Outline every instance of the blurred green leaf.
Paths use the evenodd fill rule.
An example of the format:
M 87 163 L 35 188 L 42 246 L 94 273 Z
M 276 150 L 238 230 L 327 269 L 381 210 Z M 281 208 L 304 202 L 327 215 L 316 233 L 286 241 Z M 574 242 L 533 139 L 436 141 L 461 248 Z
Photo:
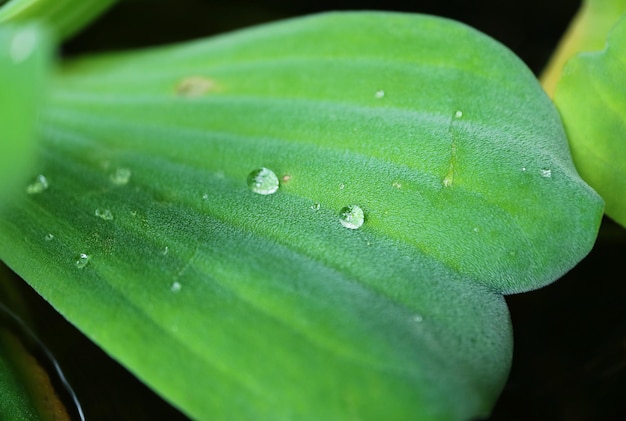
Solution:
M 568 61 L 577 54 L 583 52 L 600 51 L 605 47 L 606 39 L 609 31 L 626 11 L 626 0 L 583 0 L 579 10 L 560 42 L 541 76 L 541 82 L 548 95 L 553 96 L 564 67 Z
M 622 225 L 626 226 L 626 130 L 626 47 L 626 17 L 623 17 L 610 33 L 606 48 L 601 52 L 581 54 L 569 62 L 557 87 L 555 101 L 561 113 L 570 142 L 574 160 L 583 178 L 600 193 L 606 202 L 606 214 Z
M 387 13 L 339 13 L 304 18 L 246 30 L 208 40 L 142 52 L 88 58 L 70 63 L 61 71 L 40 128 L 42 162 L 38 172 L 50 182 L 46 191 L 18 196 L 0 221 L 0 256 L 72 322 L 158 392 L 195 419 L 468 419 L 488 415 L 507 377 L 512 349 L 509 317 L 502 294 L 538 288 L 556 279 L 584 257 L 593 244 L 603 209 L 602 200 L 576 175 L 558 114 L 530 71 L 510 51 L 469 27 L 440 18 Z M 266 167 L 277 176 L 256 193 L 247 185 L 253 171 Z M 341 225 L 341 210 L 350 205 L 361 208 L 364 220 Z
M 0 22 L 19 23 L 34 21 L 43 22 L 60 41 L 71 37 L 113 5 L 118 0 L 11 0 L 4 4 L 0 5 Z
M 26 26 L 10 26 L 0 27 L 0 207 L 4 204 L 10 192 L 22 185 L 31 170 L 35 154 L 34 140 L 36 115 L 41 105 L 42 94 L 45 90 L 50 63 L 50 46 L 45 34 L 35 24 Z

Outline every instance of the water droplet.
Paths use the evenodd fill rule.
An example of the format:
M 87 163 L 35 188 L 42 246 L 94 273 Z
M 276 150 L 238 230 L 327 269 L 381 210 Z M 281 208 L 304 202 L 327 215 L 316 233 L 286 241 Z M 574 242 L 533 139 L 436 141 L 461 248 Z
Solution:
M 10 54 L 14 63 L 21 63 L 30 57 L 35 48 L 37 40 L 37 34 L 34 28 L 26 28 L 18 32 L 12 39 L 10 47 Z
M 113 215 L 109 209 L 104 209 L 102 210 L 98 208 L 95 211 L 95 216 L 96 216 L 104 220 L 111 220 L 113 219 Z
M 54 235 L 52 233 L 48 233 L 45 237 L 46 242 L 47 241 L 50 241 L 54 239 Z
M 42 192 L 48 188 L 49 184 L 45 176 L 43 175 L 38 175 L 33 183 L 29 184 L 26 189 L 27 194 L 37 194 Z
M 418 314 L 414 316 L 413 319 L 415 322 L 419 323 L 423 322 L 423 316 L 422 316 Z
M 133 211 L 130 211 L 131 216 L 135 217 L 136 215 L 137 217 L 137 211 L 135 210 L 131 210 Z
M 89 262 L 91 257 L 87 254 L 83 253 L 81 253 L 78 258 L 75 262 L 75 266 L 80 269 L 84 268 Z
M 478 234 L 480 232 L 480 228 L 476 227 L 474 227 L 473 230 L 473 232 Z
M 182 286 L 179 282 L 175 281 L 176 282 L 173 282 L 170 288 L 171 291 L 174 292 L 179 292 L 182 288 Z
M 169 247 L 167 246 L 165 246 L 165 247 L 161 254 L 164 256 L 166 256 L 167 255 L 169 251 Z
M 192 76 L 184 78 L 180 81 L 176 88 L 176 92 L 179 96 L 190 97 L 198 97 L 210 92 L 216 90 L 216 84 L 214 80 L 201 76 Z
M 291 179 L 291 175 L 287 174 L 286 174 L 281 177 L 281 182 L 285 183 L 289 181 Z
M 344 183 L 340 183 L 339 185 L 339 189 L 342 190 L 345 188 L 345 184 Z
M 130 169 L 126 168 L 117 168 L 110 176 L 110 181 L 116 185 L 124 185 L 128 183 L 131 177 L 132 173 Z
M 541 176 L 545 178 L 550 178 L 552 175 L 552 171 L 549 169 L 541 169 Z
M 350 205 L 341 209 L 340 214 L 340 221 L 343 226 L 350 229 L 358 229 L 363 225 L 364 221 L 364 212 L 359 206 L 355 205 Z
M 206 201 L 206 199 L 207 201 L 209 197 L 208 193 L 205 193 L 202 195 L 202 199 Z
M 526 167 L 522 167 L 521 171 L 524 172 L 526 172 Z
M 397 189 L 401 189 L 402 188 L 402 184 L 398 181 L 394 181 L 392 184 L 393 187 Z
M 311 209 L 315 211 L 318 211 L 319 210 L 321 206 L 320 203 L 313 203 L 315 204 L 311 205 Z
M 247 184 L 252 191 L 258 194 L 267 195 L 275 193 L 279 187 L 279 182 L 278 178 L 274 172 L 268 168 L 262 167 L 251 172 L 247 178 Z
M 463 112 L 459 110 L 457 110 L 454 115 L 455 119 L 456 117 L 457 119 L 462 117 L 463 116 Z
M 374 95 L 375 98 L 380 99 L 384 98 L 385 94 L 384 90 L 377 90 Z

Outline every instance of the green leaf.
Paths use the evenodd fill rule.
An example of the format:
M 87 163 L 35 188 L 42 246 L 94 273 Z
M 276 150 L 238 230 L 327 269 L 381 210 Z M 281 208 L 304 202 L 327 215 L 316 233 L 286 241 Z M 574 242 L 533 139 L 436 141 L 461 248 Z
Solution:
M 5 301 L 13 301 L 16 291 L 12 290 L 6 285 L 5 271 L 0 268 L 0 292 L 2 292 L 0 306 L 0 419 L 7 420 L 32 421 L 59 421 L 70 420 L 67 411 L 53 387 L 49 376 L 42 366 L 42 362 L 39 358 L 48 356 L 39 349 L 41 355 L 36 356 L 34 352 L 36 339 L 27 327 L 9 307 L 5 306 Z
M 29 22 L 35 20 L 43 22 L 60 41 L 71 37 L 113 5 L 118 0 L 11 0 L 0 6 L 0 23 L 6 22 L 15 23 Z
M 579 10 L 560 42 L 541 76 L 541 82 L 548 95 L 553 96 L 564 67 L 567 62 L 578 53 L 584 52 L 599 51 L 604 48 L 608 32 L 626 11 L 626 0 L 583 0 Z
M 468 419 L 488 415 L 508 375 L 512 350 L 510 321 L 502 293 L 526 291 L 552 282 L 584 257 L 594 242 L 603 209 L 602 200 L 576 175 L 558 114 L 530 71 L 504 47 L 463 24 L 433 17 L 386 13 L 333 13 L 254 28 L 209 40 L 147 51 L 88 58 L 70 63 L 60 73 L 41 126 L 41 173 L 50 179 L 48 190 L 17 198 L 0 223 L 0 256 L 72 322 L 159 393 L 195 419 Z M 257 194 L 246 185 L 265 167 L 278 177 L 254 188 L 270 194 Z M 344 227 L 340 219 L 347 206 L 356 206 L 354 216 Z
M 626 80 L 623 76 L 626 72 L 626 17 L 623 17 L 610 33 L 606 48 L 601 52 L 581 54 L 569 62 L 557 87 L 555 101 L 561 113 L 570 142 L 574 160 L 581 175 L 606 201 L 606 214 L 622 225 L 626 226 L 626 141 Z
M 41 104 L 42 94 L 45 89 L 50 63 L 50 46 L 45 34 L 35 25 L 0 27 L 0 208 L 4 203 L 9 195 L 16 187 L 21 187 L 32 168 L 35 151 L 34 138 L 36 115 Z

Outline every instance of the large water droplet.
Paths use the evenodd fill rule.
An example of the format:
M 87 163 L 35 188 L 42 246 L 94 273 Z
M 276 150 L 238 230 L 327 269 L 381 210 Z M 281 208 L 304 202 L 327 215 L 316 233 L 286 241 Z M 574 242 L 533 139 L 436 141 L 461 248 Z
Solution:
M 340 221 L 343 226 L 350 229 L 356 229 L 360 228 L 363 224 L 365 219 L 363 210 L 359 206 L 355 205 L 350 205 L 341 209 L 340 214 Z
M 124 185 L 128 183 L 131 177 L 132 173 L 130 169 L 126 168 L 118 168 L 110 175 L 110 179 L 113 184 L 118 185 Z
M 48 188 L 49 187 L 49 183 L 44 175 L 38 175 L 33 183 L 29 184 L 26 188 L 27 195 L 28 194 L 37 194 L 42 192 Z
M 95 216 L 96 216 L 104 220 L 111 220 L 113 219 L 113 215 L 109 209 L 101 209 L 97 208 L 95 211 Z
M 87 266 L 89 262 L 91 257 L 87 254 L 83 253 L 81 253 L 75 263 L 75 266 L 80 269 L 81 269 Z
M 10 53 L 11 57 L 16 64 L 24 61 L 30 57 L 34 50 L 37 42 L 37 34 L 34 28 L 25 28 L 14 35 L 10 45 Z
M 267 168 L 263 167 L 251 172 L 247 178 L 247 184 L 252 191 L 258 194 L 267 195 L 275 193 L 279 187 L 279 179 L 273 171 Z

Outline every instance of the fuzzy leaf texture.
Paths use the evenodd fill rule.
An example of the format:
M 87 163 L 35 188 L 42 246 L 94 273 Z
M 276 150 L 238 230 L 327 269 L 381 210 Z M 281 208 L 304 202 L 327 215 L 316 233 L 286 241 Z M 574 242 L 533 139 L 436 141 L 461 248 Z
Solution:
M 599 52 L 582 53 L 568 62 L 556 90 L 555 101 L 561 113 L 571 146 L 573 158 L 581 175 L 606 201 L 606 214 L 623 226 L 626 226 L 626 126 L 626 14 L 614 27 L 610 33 L 604 50 Z
M 50 186 L 39 193 L 18 195 L 0 222 L 0 256 L 82 331 L 174 405 L 196 419 L 305 420 L 465 420 L 488 415 L 508 375 L 512 349 L 511 325 L 503 294 L 530 290 L 551 283 L 583 258 L 593 246 L 604 202 L 580 179 L 573 166 L 559 116 L 530 71 L 505 47 L 463 24 L 429 16 L 366 12 L 325 14 L 257 27 L 210 39 L 145 51 L 83 58 L 67 64 L 56 76 L 54 90 L 39 127 L 40 161 L 37 173 L 46 176 Z M 270 194 L 258 194 L 247 185 L 252 171 L 265 168 L 260 174 L 277 176 L 254 188 Z M 351 205 L 353 219 L 341 222 L 342 212 Z

